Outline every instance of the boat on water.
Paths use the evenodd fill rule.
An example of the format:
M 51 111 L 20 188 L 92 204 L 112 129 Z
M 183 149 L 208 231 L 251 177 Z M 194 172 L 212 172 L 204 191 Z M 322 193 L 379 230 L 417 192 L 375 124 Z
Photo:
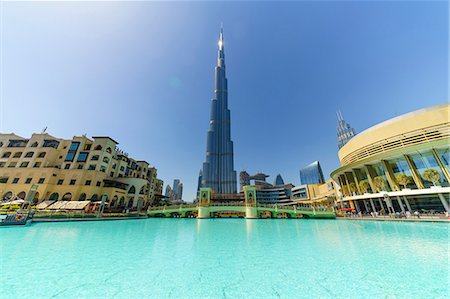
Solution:
M 29 213 L 15 213 L 13 214 L 1 214 L 0 217 L 0 226 L 6 226 L 23 225 L 27 225 L 31 223 L 32 219 L 32 215 Z

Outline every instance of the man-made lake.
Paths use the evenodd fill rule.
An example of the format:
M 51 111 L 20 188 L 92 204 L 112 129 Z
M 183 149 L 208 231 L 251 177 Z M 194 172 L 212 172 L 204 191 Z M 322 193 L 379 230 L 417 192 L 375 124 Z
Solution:
M 1 257 L 0 298 L 66 298 L 93 297 L 140 298 L 144 297 L 163 298 L 196 298 L 200 297 L 219 298 L 231 297 L 296 298 L 328 297 L 381 298 L 409 297 L 420 298 L 443 298 L 448 296 L 449 260 L 449 225 L 445 223 L 410 223 L 336 220 L 255 220 L 233 219 L 148 219 L 142 220 L 56 223 L 39 223 L 26 227 L 0 227 Z

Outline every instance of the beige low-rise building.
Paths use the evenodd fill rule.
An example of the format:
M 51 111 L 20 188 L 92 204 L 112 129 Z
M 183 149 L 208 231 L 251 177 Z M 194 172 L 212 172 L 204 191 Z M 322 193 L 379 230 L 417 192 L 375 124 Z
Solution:
M 85 136 L 76 136 L 71 139 L 56 138 L 46 133 L 32 135 L 30 139 L 11 134 L 0 134 L 0 194 L 2 201 L 14 199 L 29 199 L 36 203 L 46 200 L 72 200 L 81 201 L 86 200 L 107 202 L 111 210 L 135 209 L 140 210 L 151 204 L 162 192 L 162 181 L 157 178 L 157 169 L 150 166 L 148 162 L 133 159 L 117 147 L 118 143 L 113 138 L 100 136 L 89 138 Z M 36 192 L 32 191 L 32 186 L 37 187 Z

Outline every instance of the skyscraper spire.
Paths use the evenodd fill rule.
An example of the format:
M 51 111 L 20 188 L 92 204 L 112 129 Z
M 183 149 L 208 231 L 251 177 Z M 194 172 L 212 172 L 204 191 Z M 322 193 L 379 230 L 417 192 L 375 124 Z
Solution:
M 228 95 L 227 80 L 225 70 L 225 59 L 223 33 L 222 27 L 219 37 L 217 66 L 215 68 L 214 95 L 211 102 L 210 125 L 207 135 L 206 159 L 203 164 L 203 168 L 201 182 L 202 187 L 210 187 L 217 193 L 237 193 L 236 171 L 234 170 L 233 151 L 233 142 L 231 141 L 230 122 L 230 111 L 228 108 Z

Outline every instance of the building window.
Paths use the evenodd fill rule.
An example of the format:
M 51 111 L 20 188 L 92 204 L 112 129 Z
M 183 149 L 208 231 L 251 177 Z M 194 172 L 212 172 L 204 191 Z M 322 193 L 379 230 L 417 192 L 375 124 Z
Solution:
M 85 150 L 90 150 L 92 145 L 90 144 L 85 144 L 84 149 Z
M 88 168 L 88 170 L 95 170 L 96 169 L 96 165 L 89 165 Z
M 114 173 L 113 170 L 110 174 L 110 177 L 114 177 Z
M 15 162 L 11 162 L 8 166 L 8 168 L 12 168 L 16 167 L 17 163 Z
M 29 140 L 10 140 L 8 146 L 9 147 L 14 147 L 12 148 L 19 147 L 26 147 L 27 144 Z
M 73 161 L 77 151 L 80 144 L 79 142 L 72 142 L 69 148 L 68 152 L 66 156 L 65 161 Z
M 74 179 L 70 180 L 69 186 L 70 185 L 75 185 L 76 181 L 77 180 Z
M 70 164 L 65 164 L 64 170 L 65 169 L 69 169 L 70 168 Z
M 88 153 L 86 152 L 80 152 L 77 159 L 77 162 L 85 162 L 87 161 Z
M 57 149 L 59 145 L 59 141 L 55 140 L 44 140 L 43 147 L 48 147 Z
M 45 182 L 45 178 L 40 178 L 38 182 L 38 184 L 43 184 Z
M 5 166 L 5 162 L 0 162 L 0 168 L 6 167 Z
M 8 177 L 3 177 L 1 178 L 0 179 L 0 183 L 5 183 L 6 184 L 8 180 Z
M 38 158 L 44 158 L 46 154 L 45 152 L 41 152 L 38 154 Z
M 20 165 L 21 168 L 25 168 L 28 167 L 29 162 L 22 162 Z
M 62 185 L 64 181 L 63 179 L 59 179 L 57 182 L 57 185 Z
M 38 142 L 34 142 L 31 146 L 32 147 L 38 147 Z
M 25 184 L 30 184 L 32 182 L 32 178 L 27 178 L 25 182 Z
M 99 181 L 97 181 L 96 186 L 99 186 L 97 187 L 101 186 L 101 182 Z
M 106 167 L 102 166 L 101 165 L 100 171 L 102 172 L 106 172 Z
M 11 154 L 11 152 L 7 152 L 3 154 L 2 157 L 3 158 L 9 158 Z
M 13 157 L 14 158 L 20 158 L 22 154 L 22 152 L 16 152 Z
M 99 156 L 97 155 L 95 155 L 91 157 L 92 162 L 93 161 L 95 161 L 99 160 Z
M 103 160 L 104 163 L 109 163 L 109 158 L 108 157 L 104 157 Z
M 97 145 L 94 149 L 95 150 L 102 150 L 102 146 L 101 145 Z
M 91 186 L 91 180 L 86 180 L 85 183 L 85 185 L 89 186 L 90 184 Z
M 34 163 L 33 167 L 35 168 L 39 168 L 41 166 L 41 162 L 37 162 L 35 163 Z
M 116 165 L 117 166 L 115 162 L 112 163 L 112 168 L 115 169 L 116 169 Z
M 19 178 L 14 178 L 12 182 L 12 184 L 17 184 L 19 182 Z
M 84 168 L 84 164 L 79 164 L 77 168 L 79 169 L 83 169 Z
M 27 152 L 25 156 L 27 158 L 33 157 L 34 153 L 35 152 Z
M 120 171 L 124 171 L 125 168 L 123 167 L 125 166 L 121 166 L 120 169 Z

